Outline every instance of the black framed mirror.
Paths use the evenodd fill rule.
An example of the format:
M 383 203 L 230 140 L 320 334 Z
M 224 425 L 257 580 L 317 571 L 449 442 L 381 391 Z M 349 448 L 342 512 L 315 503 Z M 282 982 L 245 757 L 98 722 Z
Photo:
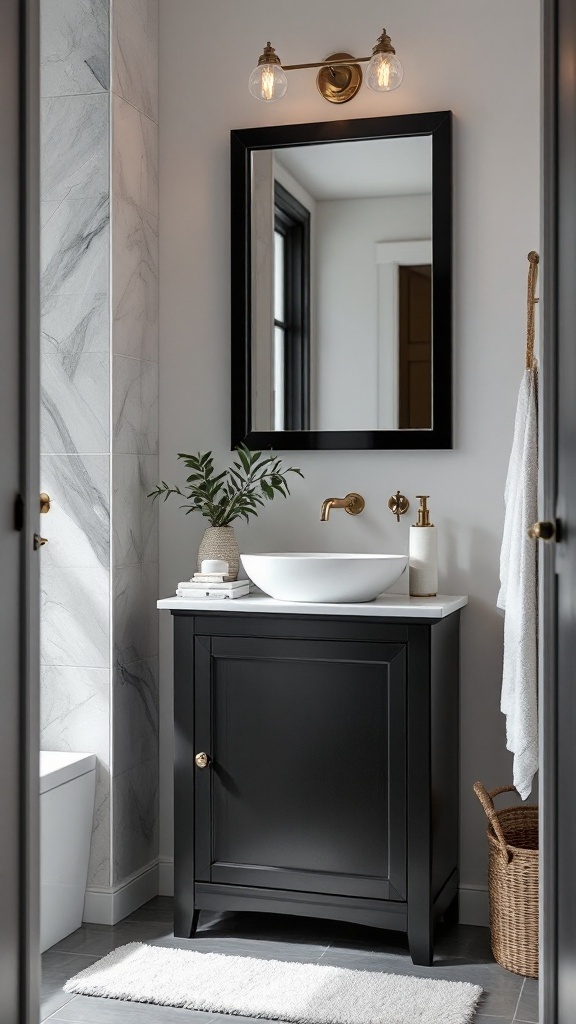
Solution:
M 231 132 L 231 239 L 232 447 L 242 442 L 254 449 L 300 450 L 345 449 L 450 449 L 452 445 L 452 114 L 446 111 L 375 118 L 237 130 Z

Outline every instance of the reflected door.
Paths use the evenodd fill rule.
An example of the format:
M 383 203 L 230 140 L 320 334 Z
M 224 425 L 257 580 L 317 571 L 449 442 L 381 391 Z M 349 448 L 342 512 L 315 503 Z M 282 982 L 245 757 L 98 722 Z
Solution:
M 431 428 L 432 368 L 431 297 L 431 266 L 399 266 L 399 429 L 427 429 Z

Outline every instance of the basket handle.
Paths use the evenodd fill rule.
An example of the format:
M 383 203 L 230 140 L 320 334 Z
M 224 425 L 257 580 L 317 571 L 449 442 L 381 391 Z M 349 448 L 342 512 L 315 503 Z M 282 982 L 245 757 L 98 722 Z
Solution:
M 506 786 L 497 788 L 489 792 L 486 790 L 482 783 L 478 781 L 474 784 L 473 789 L 479 800 L 493 829 L 501 849 L 501 853 L 505 856 L 507 863 L 510 859 L 510 855 L 499 819 L 494 807 L 493 798 L 498 795 L 505 792 L 515 792 L 515 786 Z

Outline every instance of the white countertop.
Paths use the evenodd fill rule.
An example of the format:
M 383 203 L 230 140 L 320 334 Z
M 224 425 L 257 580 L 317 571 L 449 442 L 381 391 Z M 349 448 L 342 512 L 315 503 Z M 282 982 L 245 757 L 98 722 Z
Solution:
M 454 596 L 440 595 L 430 598 L 419 598 L 396 594 L 383 594 L 374 601 L 363 603 L 312 603 L 279 601 L 257 591 L 247 596 L 232 600 L 212 600 L 204 598 L 181 598 L 176 596 L 159 600 L 157 604 L 157 608 L 175 611 L 203 611 L 211 614 L 237 612 L 248 612 L 253 614 L 278 613 L 356 616 L 390 618 L 425 618 L 442 619 L 468 604 L 468 596 Z

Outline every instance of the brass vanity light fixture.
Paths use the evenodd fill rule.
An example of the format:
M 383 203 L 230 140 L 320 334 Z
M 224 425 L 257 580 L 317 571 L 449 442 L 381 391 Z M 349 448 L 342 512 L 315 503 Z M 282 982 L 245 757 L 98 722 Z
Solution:
M 343 498 L 328 498 L 323 501 L 321 508 L 320 521 L 325 522 L 329 520 L 330 510 L 334 508 L 344 508 L 347 513 L 351 515 L 357 515 L 361 513 L 365 506 L 365 502 L 362 496 L 354 492 L 350 492 Z
M 249 79 L 249 91 L 254 98 L 271 102 L 280 99 L 286 92 L 288 83 L 286 72 L 299 69 L 318 68 L 317 85 L 320 92 L 330 103 L 341 103 L 349 101 L 358 91 L 362 82 L 361 63 L 368 63 L 365 76 L 368 87 L 377 92 L 390 92 L 401 84 L 404 72 L 402 64 L 396 56 L 390 37 L 384 29 L 373 48 L 371 56 L 356 58 L 345 52 L 332 53 L 322 62 L 283 65 L 269 40 L 266 45 Z

